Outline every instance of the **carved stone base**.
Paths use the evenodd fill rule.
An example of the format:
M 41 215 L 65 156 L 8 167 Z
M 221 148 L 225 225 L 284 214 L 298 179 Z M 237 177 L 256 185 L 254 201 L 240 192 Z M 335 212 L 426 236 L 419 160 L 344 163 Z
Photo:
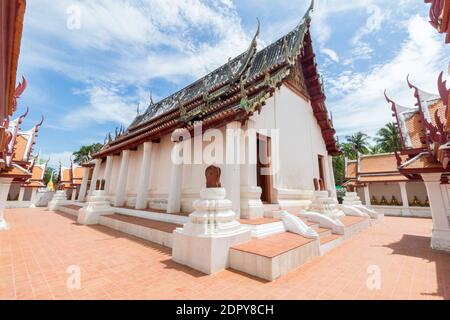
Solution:
M 92 195 L 87 198 L 87 203 L 79 210 L 78 217 L 78 223 L 85 225 L 94 225 L 99 223 L 100 216 L 105 215 L 110 215 L 115 214 L 109 202 L 106 191 L 94 191 Z
M 229 267 L 229 250 L 231 246 L 251 240 L 251 234 L 250 230 L 240 224 L 236 219 L 236 214 L 231 210 L 232 206 L 231 201 L 225 199 L 226 194 L 225 189 L 219 188 L 203 189 L 200 196 L 202 198 L 194 203 L 195 212 L 190 215 L 190 221 L 181 228 L 177 229 L 173 234 L 173 242 L 172 259 L 176 262 L 200 271 L 207 274 L 211 274 L 225 269 Z
M 432 249 L 450 252 L 450 231 L 446 230 L 433 230 L 432 235 L 431 241 L 431 245 Z
M 52 211 L 55 211 L 59 210 L 59 207 L 70 203 L 71 202 L 67 200 L 67 194 L 65 190 L 58 190 L 54 195 L 52 199 L 48 204 L 48 209 Z
M 264 217 L 264 206 L 261 200 L 261 196 L 262 190 L 260 187 L 255 187 L 249 186 L 247 187 L 241 186 L 241 210 L 240 219 L 258 219 Z

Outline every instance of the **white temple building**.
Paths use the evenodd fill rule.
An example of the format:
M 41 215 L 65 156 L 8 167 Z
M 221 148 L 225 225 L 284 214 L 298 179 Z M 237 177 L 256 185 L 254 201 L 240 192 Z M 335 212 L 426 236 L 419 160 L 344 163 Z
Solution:
M 363 206 L 356 194 L 349 194 L 344 205 L 338 205 L 331 157 L 339 153 L 332 122 L 326 107 L 322 80 L 318 72 L 310 31 L 312 5 L 302 20 L 293 30 L 262 50 L 257 50 L 258 30 L 247 51 L 192 84 L 157 103 L 151 103 L 145 113 L 137 116 L 128 129 L 118 131 L 113 139 L 110 134 L 103 149 L 93 156 L 94 160 L 85 166 L 77 202 L 71 201 L 61 189 L 48 207 L 76 215 L 81 224 L 101 224 L 170 247 L 175 261 L 209 274 L 230 267 L 269 280 L 274 280 L 316 256 L 320 255 L 380 218 L 377 213 Z M 216 172 L 217 180 L 214 185 L 207 186 L 205 174 Z M 274 247 L 271 243 L 283 244 Z

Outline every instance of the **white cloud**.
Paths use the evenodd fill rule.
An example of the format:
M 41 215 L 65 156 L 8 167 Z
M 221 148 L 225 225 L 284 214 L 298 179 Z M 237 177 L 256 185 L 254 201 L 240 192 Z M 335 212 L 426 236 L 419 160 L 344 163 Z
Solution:
M 225 0 L 215 0 L 208 2 L 197 0 L 161 0 L 139 1 L 120 0 L 114 1 L 105 0 L 87 1 L 62 0 L 57 2 L 48 0 L 35 0 L 29 3 L 25 25 L 25 36 L 21 59 L 28 74 L 38 70 L 52 70 L 83 84 L 89 101 L 88 105 L 81 106 L 63 117 L 70 129 L 91 123 L 102 123 L 109 121 L 128 124 L 135 115 L 135 111 L 139 96 L 129 97 L 145 88 L 151 90 L 152 81 L 163 79 L 178 85 L 202 76 L 222 64 L 230 57 L 238 55 L 248 47 L 252 34 L 241 27 L 241 21 L 232 2 Z M 67 28 L 67 8 L 74 5 L 79 8 L 81 15 L 81 28 L 73 30 Z
M 370 134 L 374 134 L 382 125 L 393 121 L 388 104 L 384 100 L 383 92 L 386 88 L 391 98 L 404 105 L 411 105 L 415 103 L 413 93 L 407 86 L 406 81 L 407 74 L 411 74 L 411 79 L 420 87 L 429 92 L 437 92 L 437 76 L 448 63 L 448 50 L 441 39 L 425 18 L 415 15 L 407 22 L 408 37 L 403 43 L 399 44 L 399 49 L 394 58 L 384 64 L 373 67 L 371 71 L 364 73 L 349 71 L 344 72 L 334 79 L 329 79 L 328 83 L 330 92 L 337 97 L 327 103 L 333 110 L 335 125 L 340 135 L 347 135 L 362 129 Z
M 338 55 L 334 50 L 327 48 L 325 48 L 321 50 L 322 53 L 327 55 L 331 60 L 337 63 L 339 63 L 340 60 Z

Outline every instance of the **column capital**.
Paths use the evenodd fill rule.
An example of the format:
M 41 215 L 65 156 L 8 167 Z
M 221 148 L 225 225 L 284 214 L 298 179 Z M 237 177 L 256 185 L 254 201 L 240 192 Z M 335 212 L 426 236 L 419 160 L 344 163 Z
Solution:
M 430 182 L 439 182 L 441 181 L 442 173 L 422 173 L 421 175 L 423 180 L 425 183 Z

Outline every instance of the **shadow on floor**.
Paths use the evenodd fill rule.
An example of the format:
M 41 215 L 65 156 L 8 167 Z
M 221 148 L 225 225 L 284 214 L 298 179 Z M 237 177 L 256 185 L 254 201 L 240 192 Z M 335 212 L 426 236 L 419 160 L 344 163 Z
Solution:
M 393 250 L 392 255 L 399 255 L 420 258 L 426 260 L 430 263 L 434 262 L 436 266 L 436 270 L 438 289 L 436 293 L 422 293 L 423 296 L 430 296 L 441 297 L 447 300 L 450 300 L 450 253 L 435 250 L 431 249 L 430 244 L 431 239 L 428 237 L 404 234 L 400 241 L 383 246 L 392 250 Z
M 160 262 L 165 265 L 165 269 L 180 271 L 196 278 L 198 278 L 207 277 L 208 275 L 196 270 L 173 261 L 172 259 L 168 259 Z

